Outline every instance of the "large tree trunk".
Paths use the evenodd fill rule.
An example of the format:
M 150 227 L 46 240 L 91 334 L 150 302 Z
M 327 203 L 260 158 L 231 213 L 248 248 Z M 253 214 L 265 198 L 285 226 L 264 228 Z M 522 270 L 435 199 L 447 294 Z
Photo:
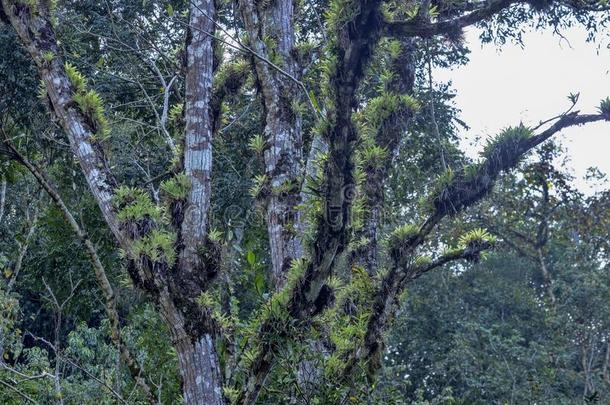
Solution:
M 185 404 L 224 404 L 221 376 L 219 372 L 220 366 L 211 335 L 206 334 L 196 341 L 192 341 L 187 338 L 181 341 L 175 343 L 179 362 L 180 370 L 183 382 L 183 396 Z
M 149 260 L 135 260 L 128 266 L 135 285 L 149 293 L 156 302 L 171 334 L 173 344 L 177 352 L 183 381 L 184 401 L 190 404 L 220 404 L 224 402 L 220 369 L 214 345 L 215 326 L 206 310 L 198 306 L 196 300 L 204 290 L 211 275 L 215 274 L 217 269 L 209 268 L 201 261 L 199 252 L 206 242 L 206 229 L 210 204 L 211 132 L 210 102 L 213 70 L 213 51 L 210 33 L 214 31 L 215 6 L 212 0 L 191 1 L 189 40 L 187 44 L 186 124 L 184 163 L 185 173 L 191 182 L 184 221 L 177 221 L 180 228 L 177 247 L 180 251 L 178 264 L 169 269 L 170 263 L 154 263 Z M 51 21 L 51 13 L 46 3 L 39 2 L 32 9 L 25 4 L 2 0 L 3 9 L 21 40 L 36 63 L 54 112 L 67 135 L 72 151 L 78 160 L 85 178 L 107 224 L 123 249 L 128 253 L 132 251 L 133 238 L 140 237 L 161 224 L 149 222 L 141 229 L 136 226 L 128 232 L 118 219 L 113 199 L 117 184 L 101 147 L 97 142 L 86 113 L 80 110 L 74 99 L 77 90 L 65 71 L 61 50 L 57 42 Z M 51 60 L 44 55 L 54 55 Z
M 182 379 L 183 398 L 185 404 L 224 404 L 223 386 L 218 356 L 215 348 L 213 336 L 209 333 L 203 333 L 195 334 L 187 332 L 186 321 L 182 314 L 171 300 L 168 295 L 162 294 L 160 299 L 159 306 L 162 316 L 169 328 L 172 342 L 177 353 L 180 372 Z
M 215 345 L 214 333 L 215 327 L 209 320 L 209 315 L 199 311 L 196 301 L 205 288 L 208 280 L 219 271 L 212 263 L 204 263 L 201 258 L 201 251 L 206 248 L 207 232 L 211 193 L 212 145 L 213 118 L 211 110 L 212 84 L 214 69 L 214 59 L 213 42 L 210 33 L 214 32 L 215 5 L 213 0 L 194 0 L 189 5 L 189 32 L 187 36 L 187 69 L 185 85 L 185 112 L 184 171 L 191 184 L 181 225 L 180 239 L 183 245 L 169 297 L 161 295 L 159 303 L 166 322 L 169 326 L 173 343 L 177 353 L 183 385 L 183 395 L 185 404 L 224 404 L 222 376 Z
M 294 56 L 294 37 L 293 20 L 294 6 L 292 0 L 278 0 L 266 7 L 258 8 L 253 0 L 240 0 L 239 3 L 245 28 L 249 35 L 251 47 L 258 56 L 254 58 L 254 65 L 262 97 L 264 109 L 264 132 L 266 147 L 264 154 L 265 172 L 272 190 L 265 203 L 266 215 L 274 284 L 278 287 L 284 284 L 285 274 L 292 260 L 302 256 L 302 244 L 297 230 L 301 228 L 301 220 L 297 207 L 300 202 L 300 187 L 302 148 L 301 116 L 293 107 L 293 103 L 297 102 L 299 90 L 295 80 L 301 76 Z M 282 72 L 268 62 L 273 51 L 281 60 Z M 263 40 L 266 36 L 272 38 L 277 42 L 276 49 L 269 49 Z
M 180 259 L 180 267 L 197 272 L 200 270 L 200 261 L 198 252 L 205 243 L 211 192 L 212 148 L 212 119 L 210 109 L 213 69 L 213 45 L 210 33 L 214 32 L 215 7 L 213 0 L 198 0 L 191 2 L 187 43 L 187 69 L 185 85 L 185 119 L 186 123 L 184 147 L 184 171 L 191 184 L 182 223 L 181 238 L 184 245 Z

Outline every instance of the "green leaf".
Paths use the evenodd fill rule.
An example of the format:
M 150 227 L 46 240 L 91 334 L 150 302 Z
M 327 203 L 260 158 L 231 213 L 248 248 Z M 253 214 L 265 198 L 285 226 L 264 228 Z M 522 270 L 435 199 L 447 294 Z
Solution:
M 260 295 L 264 294 L 265 286 L 265 279 L 263 274 L 258 272 L 255 276 L 254 281 L 254 285 L 256 292 Z
M 309 92 L 309 96 L 312 103 L 316 111 L 320 112 L 320 107 L 317 99 L 314 92 L 311 89 Z
M 254 266 L 256 262 L 256 257 L 254 252 L 252 251 L 248 251 L 246 255 L 246 259 L 248 263 L 250 266 Z

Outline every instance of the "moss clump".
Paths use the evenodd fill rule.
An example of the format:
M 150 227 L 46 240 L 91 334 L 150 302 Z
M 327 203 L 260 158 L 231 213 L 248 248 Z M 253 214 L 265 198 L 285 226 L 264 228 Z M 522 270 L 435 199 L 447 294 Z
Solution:
M 160 189 L 165 196 L 174 201 L 185 200 L 191 187 L 191 183 L 185 173 L 181 173 L 169 179 L 162 182 L 160 186 Z

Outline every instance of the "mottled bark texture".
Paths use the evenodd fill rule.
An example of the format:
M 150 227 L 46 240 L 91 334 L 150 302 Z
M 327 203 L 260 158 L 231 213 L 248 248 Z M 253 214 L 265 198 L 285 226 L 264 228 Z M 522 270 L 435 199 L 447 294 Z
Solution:
M 275 286 L 280 287 L 284 284 L 286 272 L 293 260 L 302 256 L 302 242 L 297 230 L 301 228 L 301 216 L 297 208 L 300 202 L 301 167 L 302 153 L 302 121 L 299 111 L 295 107 L 302 96 L 296 81 L 300 79 L 301 73 L 295 59 L 294 8 L 293 0 L 276 0 L 268 4 L 259 3 L 252 0 L 239 0 L 239 5 L 245 29 L 248 33 L 250 46 L 256 55 L 252 59 L 255 69 L 258 87 L 262 96 L 264 110 L 263 131 L 266 144 L 264 154 L 265 174 L 269 182 L 271 192 L 265 199 L 266 220 L 269 240 L 273 279 Z M 281 67 L 274 67 L 268 62 L 273 54 Z M 273 43 L 270 50 L 269 42 Z
M 165 262 L 153 262 L 145 257 L 130 261 L 128 268 L 135 285 L 149 294 L 155 301 L 170 331 L 172 341 L 177 352 L 182 376 L 185 402 L 195 404 L 224 404 L 219 365 L 213 342 L 216 328 L 208 312 L 195 303 L 215 269 L 208 269 L 199 257 L 206 246 L 206 230 L 210 202 L 211 130 L 210 98 L 213 71 L 212 42 L 210 35 L 214 27 L 215 6 L 213 2 L 203 0 L 190 2 L 190 23 L 192 30 L 188 36 L 187 51 L 186 112 L 186 129 L 183 164 L 191 185 L 186 202 L 185 221 L 172 221 L 180 225 L 177 245 L 179 261 L 175 266 Z M 148 219 L 136 223 L 124 224 L 119 221 L 113 201 L 117 185 L 86 113 L 80 110 L 74 98 L 76 91 L 65 70 L 61 50 L 56 41 L 47 2 L 39 2 L 34 6 L 2 0 L 3 11 L 36 64 L 43 82 L 54 113 L 64 130 L 92 193 L 110 230 L 130 258 L 134 240 L 161 226 Z
M 353 153 L 357 139 L 356 129 L 352 119 L 353 110 L 357 107 L 356 92 L 375 45 L 380 35 L 378 29 L 381 20 L 380 1 L 363 1 L 351 6 L 358 10 L 350 21 L 332 29 L 336 30 L 331 50 L 337 57 L 336 67 L 330 74 L 330 108 L 326 116 L 328 125 L 322 134 L 324 142 L 329 146 L 328 151 L 329 156 L 324 168 L 324 182 L 322 192 L 324 211 L 316 223 L 316 233 L 311 247 L 312 253 L 303 277 L 292 289 L 288 312 L 295 319 L 302 322 L 324 309 L 329 303 L 328 287 L 323 283 L 329 275 L 337 255 L 343 251 L 347 245 L 350 214 L 354 196 L 354 170 Z M 254 403 L 273 364 L 273 353 L 277 348 L 266 342 L 265 330 L 271 330 L 272 326 L 263 324 L 260 338 L 262 342 L 259 352 L 253 362 L 244 387 L 238 400 L 239 403 Z
M 86 118 L 73 100 L 74 88 L 64 70 L 64 60 L 60 57 L 62 53 L 57 43 L 46 3 L 38 5 L 35 12 L 24 4 L 3 0 L 3 8 L 17 34 L 36 64 L 54 112 L 61 123 L 68 137 L 72 151 L 77 158 L 90 189 L 110 229 L 118 240 L 125 242 L 124 236 L 112 207 L 112 195 L 117 183 L 109 170 L 100 147 L 96 145 L 92 139 L 93 131 Z M 55 56 L 50 60 L 45 60 L 44 54 Z
M 187 69 L 185 83 L 185 109 L 184 168 L 185 173 L 190 180 L 191 185 L 184 210 L 184 218 L 182 222 L 181 235 L 183 249 L 180 255 L 180 268 L 187 273 L 204 273 L 199 252 L 205 244 L 211 193 L 212 145 L 212 126 L 210 109 L 213 71 L 213 48 L 211 34 L 214 30 L 215 10 L 213 0 L 191 1 L 187 45 Z M 187 279 L 192 278 L 193 274 L 185 274 Z

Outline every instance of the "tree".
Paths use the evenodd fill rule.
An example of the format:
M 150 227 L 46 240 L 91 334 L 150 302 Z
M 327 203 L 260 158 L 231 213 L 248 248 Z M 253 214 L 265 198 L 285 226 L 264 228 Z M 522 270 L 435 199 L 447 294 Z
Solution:
M 401 314 L 391 332 L 385 354 L 385 366 L 377 392 L 382 397 L 398 391 L 408 404 L 420 397 L 432 401 L 449 391 L 453 397 L 468 403 L 555 403 L 594 402 L 607 398 L 609 386 L 602 379 L 609 365 L 605 363 L 608 310 L 603 303 L 607 296 L 608 263 L 602 246 L 593 244 L 589 240 L 605 240 L 607 216 L 591 214 L 601 205 L 607 204 L 606 193 L 601 192 L 586 198 L 570 186 L 569 176 L 551 163 L 564 164 L 560 147 L 548 142 L 530 159 L 520 165 L 520 174 L 505 176 L 489 198 L 472 215 L 499 236 L 497 247 L 486 260 L 470 268 L 455 264 L 438 273 L 430 274 L 408 289 Z M 544 223 L 543 259 L 549 275 L 543 274 L 535 240 L 542 235 L 540 223 Z M 584 229 L 579 225 L 584 218 L 597 224 Z M 554 303 L 550 300 L 548 277 L 552 280 Z
M 10 109 L 3 115 L 4 155 L 26 168 L 55 203 L 88 254 L 104 296 L 114 342 L 144 398 L 155 402 L 150 380 L 130 354 L 121 336 L 114 295 L 98 250 L 59 193 L 67 184 L 54 185 L 45 171 L 68 169 L 72 154 L 81 169 L 81 183 L 102 215 L 94 214 L 120 250 L 132 284 L 152 301 L 167 329 L 178 360 L 184 403 L 256 403 L 264 387 L 296 378 L 295 401 L 303 393 L 298 384 L 312 380 L 284 370 L 286 364 L 305 364 L 303 342 L 310 341 L 320 350 L 313 374 L 323 373 L 328 381 L 315 395 L 328 402 L 368 396 L 367 382 L 379 369 L 384 337 L 397 310 L 397 298 L 412 279 L 459 258 L 475 262 L 496 241 L 487 231 L 476 229 L 464 233 L 454 248 L 441 251 L 438 232 L 441 222 L 480 202 L 503 172 L 512 170 L 527 153 L 566 127 L 610 120 L 610 102 L 604 99 L 595 115 L 568 110 L 540 128 L 509 127 L 487 146 L 480 162 L 448 167 L 444 153 L 438 156 L 444 167 L 413 220 L 386 232 L 380 219 L 392 161 L 409 130 L 422 118 L 415 85 L 423 51 L 443 53 L 459 57 L 461 29 L 477 23 L 487 27 L 487 36 L 504 38 L 519 34 L 515 24 L 534 20 L 560 28 L 573 18 L 596 28 L 606 24 L 605 3 L 550 2 L 543 4 L 503 0 L 483 2 L 409 4 L 375 1 L 337 1 L 301 5 L 288 0 L 260 3 L 245 0 L 221 5 L 210 0 L 168 3 L 166 7 L 144 1 L 141 8 L 122 2 L 86 4 L 3 0 L 1 20 L 13 29 L 11 40 L 22 45 L 33 63 L 25 63 L 20 50 L 16 59 L 35 71 L 41 82 L 40 97 L 59 129 L 44 137 L 36 133 L 49 125 L 33 125 Z M 214 215 L 214 196 L 221 200 L 217 157 L 238 157 L 247 172 L 255 153 L 261 154 L 263 171 L 254 176 L 250 192 L 262 211 L 268 246 L 256 248 L 268 252 L 270 274 L 253 278 L 259 296 L 239 306 L 241 276 L 232 259 L 239 253 L 239 237 Z M 254 104 L 255 122 L 232 134 L 230 127 L 249 111 L 238 112 L 244 103 Z M 436 147 L 444 148 L 433 101 L 428 103 Z M 43 143 L 62 143 L 65 136 L 69 152 L 47 153 Z M 252 249 L 244 257 L 251 268 L 265 268 Z M 258 127 L 262 130 L 247 140 L 243 135 Z M 238 232 L 261 232 L 255 226 Z M 137 111 L 142 101 L 149 110 Z M 428 92 L 434 94 L 430 76 Z M 379 243 L 387 232 L 386 245 Z

